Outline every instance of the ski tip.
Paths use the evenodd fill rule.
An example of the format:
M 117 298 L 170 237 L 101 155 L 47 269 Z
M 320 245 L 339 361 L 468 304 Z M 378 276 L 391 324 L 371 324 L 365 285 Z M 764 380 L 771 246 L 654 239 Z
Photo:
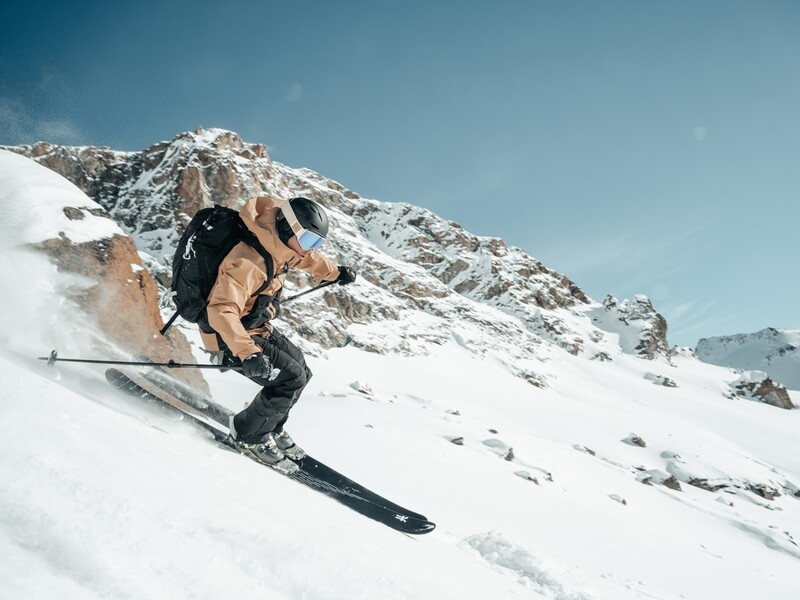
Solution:
M 426 522 L 423 527 L 415 532 L 416 535 L 421 535 L 429 533 L 435 530 L 436 524 L 432 522 Z
M 105 377 L 108 382 L 113 384 L 119 377 L 122 373 L 117 369 L 113 368 L 109 368 L 105 370 Z
M 399 522 L 391 525 L 394 528 L 405 533 L 413 535 L 423 535 L 431 532 L 436 528 L 436 524 L 430 521 L 423 519 L 418 519 L 397 513 L 394 518 Z

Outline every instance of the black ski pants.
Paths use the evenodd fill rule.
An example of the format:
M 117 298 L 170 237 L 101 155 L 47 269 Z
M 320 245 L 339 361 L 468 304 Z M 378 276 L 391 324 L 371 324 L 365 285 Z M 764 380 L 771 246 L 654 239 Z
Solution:
M 234 426 L 240 439 L 246 443 L 259 443 L 269 432 L 278 432 L 282 430 L 291 409 L 297 401 L 312 375 L 305 361 L 302 351 L 282 334 L 274 330 L 267 339 L 256 335 L 252 338 L 269 360 L 274 372 L 269 380 L 255 377 L 250 379 L 263 387 L 246 409 L 235 415 Z

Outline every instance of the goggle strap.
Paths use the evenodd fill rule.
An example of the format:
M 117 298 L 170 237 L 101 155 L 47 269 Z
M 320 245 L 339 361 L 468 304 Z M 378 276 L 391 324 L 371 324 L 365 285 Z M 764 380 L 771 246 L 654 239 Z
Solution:
M 319 248 L 326 239 L 322 236 L 304 228 L 300 223 L 292 209 L 290 201 L 286 201 L 281 207 L 282 212 L 294 234 L 296 235 L 299 241 L 304 234 L 309 234 L 315 238 L 315 240 L 308 249 L 304 247 L 305 250 Z
M 301 234 L 305 230 L 300 223 L 293 210 L 289 201 L 287 201 L 282 205 L 281 209 L 286 220 L 293 232 L 297 235 Z

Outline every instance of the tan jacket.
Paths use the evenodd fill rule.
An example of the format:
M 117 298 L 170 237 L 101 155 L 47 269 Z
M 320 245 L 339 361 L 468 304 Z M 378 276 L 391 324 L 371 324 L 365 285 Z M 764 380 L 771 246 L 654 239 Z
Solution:
M 268 323 L 256 330 L 246 330 L 241 320 L 254 308 L 257 297 L 251 297 L 268 279 L 265 261 L 256 250 L 243 242 L 236 245 L 220 265 L 216 282 L 210 294 L 207 310 L 209 323 L 236 356 L 242 360 L 261 350 L 249 336 L 268 333 L 271 329 Z M 288 268 L 299 268 L 318 278 L 331 281 L 339 276 L 338 266 L 317 252 L 313 252 L 304 258 L 282 243 L 276 234 L 275 225 L 279 209 L 286 201 L 265 197 L 257 197 L 247 202 L 240 211 L 240 216 L 248 228 L 256 234 L 257 238 L 273 259 L 275 277 L 267 288 L 259 295 L 274 296 L 282 288 Z M 220 350 L 215 334 L 200 332 L 206 350 L 216 351 Z M 274 313 L 274 307 L 270 305 L 269 312 Z

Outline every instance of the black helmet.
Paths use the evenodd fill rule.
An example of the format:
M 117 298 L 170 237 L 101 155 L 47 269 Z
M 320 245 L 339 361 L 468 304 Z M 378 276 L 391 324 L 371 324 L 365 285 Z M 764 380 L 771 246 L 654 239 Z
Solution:
M 320 205 L 309 199 L 301 197 L 297 197 L 288 200 L 290 211 L 284 211 L 285 205 L 279 212 L 276 227 L 277 234 L 285 245 L 291 237 L 297 233 L 293 228 L 293 215 L 301 228 L 314 234 L 323 240 L 327 237 L 329 228 L 329 221 L 326 213 Z

